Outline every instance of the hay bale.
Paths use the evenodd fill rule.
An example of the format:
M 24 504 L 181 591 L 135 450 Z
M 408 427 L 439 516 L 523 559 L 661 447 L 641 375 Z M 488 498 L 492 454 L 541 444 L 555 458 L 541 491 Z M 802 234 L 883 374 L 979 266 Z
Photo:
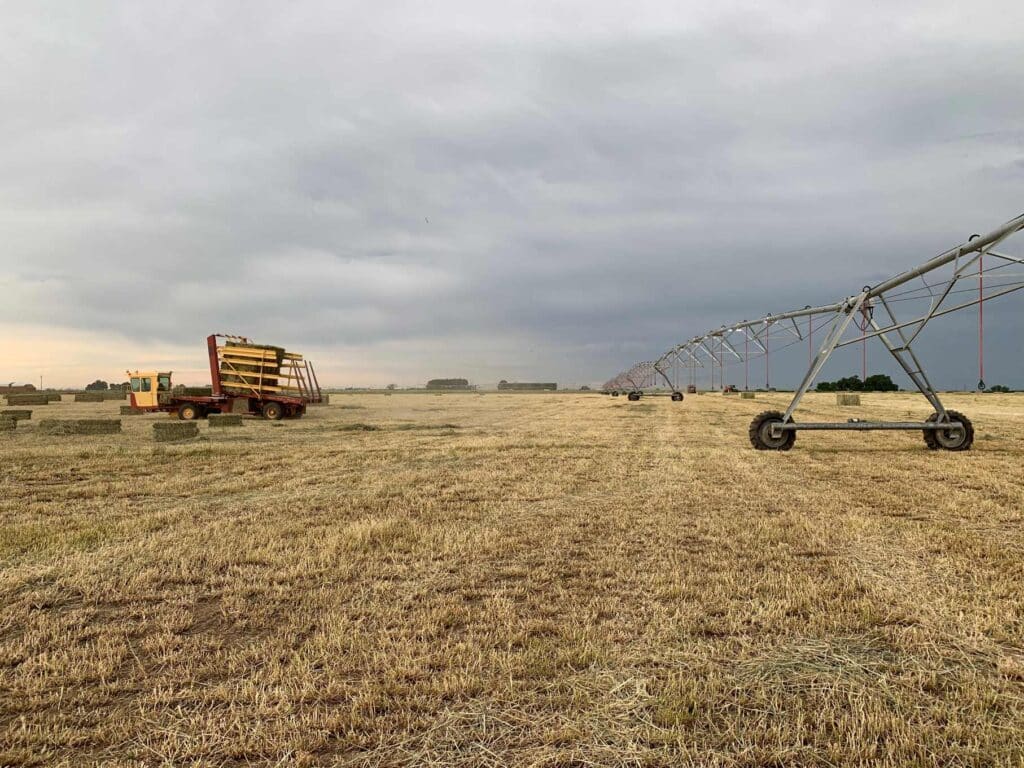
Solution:
M 745 391 L 741 393 L 741 399 L 755 399 L 755 392 Z
M 45 394 L 48 402 L 62 402 L 62 394 L 58 392 L 47 392 Z
M 34 405 L 47 405 L 49 401 L 47 395 L 42 393 L 32 393 L 28 394 L 11 394 L 7 395 L 7 406 Z
M 74 396 L 74 402 L 78 403 L 81 402 L 103 402 L 105 398 L 104 392 L 94 391 L 92 392 L 88 392 L 76 393 Z
M 39 432 L 42 434 L 59 436 L 74 435 L 87 435 L 110 434 L 121 432 L 121 419 L 90 419 L 68 420 L 44 419 L 39 422 Z
M 125 416 L 136 415 L 140 415 L 146 412 L 142 410 L 135 408 L 131 406 L 126 406 L 122 405 L 120 408 L 120 415 Z
M 32 410 L 10 409 L 0 410 L 0 418 L 10 419 L 15 421 L 24 420 L 31 420 Z
M 17 421 L 11 418 L 5 417 L 0 416 L 0 432 L 12 431 L 16 429 Z
M 158 442 L 181 441 L 198 438 L 199 433 L 198 424 L 193 421 L 170 421 L 166 422 L 158 422 L 153 424 L 154 440 Z
M 101 393 L 103 401 L 111 400 L 115 400 L 114 401 L 127 399 L 127 395 L 122 389 L 117 389 L 115 390 L 106 390 Z
M 208 421 L 210 428 L 232 427 L 239 427 L 243 425 L 243 420 L 241 415 L 235 414 L 215 414 L 211 413 L 208 417 Z
M 861 406 L 860 395 L 856 393 L 851 393 L 841 392 L 836 394 L 836 402 L 838 406 Z

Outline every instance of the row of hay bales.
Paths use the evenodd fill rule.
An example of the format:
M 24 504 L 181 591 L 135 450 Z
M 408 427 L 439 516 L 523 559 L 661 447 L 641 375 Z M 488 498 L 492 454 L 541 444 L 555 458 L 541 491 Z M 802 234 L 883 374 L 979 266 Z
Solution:
M 45 405 L 55 402 L 61 402 L 63 394 L 59 392 L 46 391 L 42 392 L 7 394 L 6 401 L 8 406 Z M 115 390 L 93 391 L 74 393 L 74 402 L 104 402 L 110 400 L 116 401 L 126 399 L 127 395 L 123 390 Z
M 121 419 L 42 419 L 39 423 L 37 431 L 41 434 L 51 436 L 103 435 L 120 433 L 122 429 Z M 192 439 L 199 437 L 199 426 L 197 422 L 163 421 L 152 424 L 154 440 L 158 442 L 169 442 Z M 211 428 L 241 427 L 244 423 L 241 415 L 227 414 L 211 414 L 208 419 Z M 6 412 L 0 415 L 0 431 L 5 432 L 15 430 L 18 420 L 23 420 L 20 414 L 27 413 L 18 411 L 19 419 Z

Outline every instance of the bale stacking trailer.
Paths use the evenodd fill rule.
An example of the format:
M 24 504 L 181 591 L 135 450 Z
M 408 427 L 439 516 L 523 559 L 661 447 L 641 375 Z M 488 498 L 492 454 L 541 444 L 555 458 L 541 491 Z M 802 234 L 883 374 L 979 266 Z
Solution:
M 244 337 L 213 334 L 206 338 L 212 386 L 210 395 L 195 395 L 179 394 L 172 391 L 171 372 L 129 372 L 131 406 L 141 411 L 176 413 L 180 420 L 201 419 L 212 413 L 247 413 L 271 420 L 302 417 L 308 404 L 322 402 L 322 395 L 312 363 L 299 354 L 289 352 L 280 347 L 254 344 Z M 217 339 L 224 339 L 223 345 Z

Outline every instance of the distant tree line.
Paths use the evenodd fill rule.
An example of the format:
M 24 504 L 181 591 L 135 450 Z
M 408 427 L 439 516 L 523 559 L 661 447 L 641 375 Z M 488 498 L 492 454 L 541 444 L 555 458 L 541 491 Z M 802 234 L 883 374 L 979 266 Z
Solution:
M 854 375 L 842 378 L 832 382 L 822 381 L 817 383 L 816 390 L 820 392 L 884 392 L 899 391 L 899 387 L 885 374 L 872 374 L 862 381 L 859 376 Z

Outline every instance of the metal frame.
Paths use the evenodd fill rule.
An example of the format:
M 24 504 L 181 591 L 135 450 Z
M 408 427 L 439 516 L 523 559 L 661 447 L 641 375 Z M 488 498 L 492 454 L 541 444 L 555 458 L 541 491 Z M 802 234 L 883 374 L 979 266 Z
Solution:
M 712 383 L 716 364 L 723 371 L 725 353 L 746 365 L 756 356 L 765 358 L 766 389 L 770 388 L 769 367 L 772 334 L 810 343 L 818 320 L 825 334 L 782 418 L 771 423 L 771 437 L 798 430 L 913 430 L 955 432 L 966 426 L 950 417 L 912 346 L 923 330 L 933 319 L 1024 289 L 1024 274 L 997 273 L 999 278 L 1016 277 L 1015 282 L 994 284 L 984 277 L 1007 266 L 1024 264 L 1024 259 L 992 250 L 1024 228 L 1024 213 L 983 236 L 976 235 L 916 267 L 834 303 L 768 315 L 753 321 L 746 320 L 711 330 L 674 346 L 654 363 L 641 363 L 607 382 L 604 388 L 625 381 L 636 383 L 638 366 L 651 366 L 667 380 L 660 367 L 663 362 L 673 357 L 704 367 L 701 356 L 710 358 Z M 924 422 L 831 422 L 795 423 L 792 415 L 832 354 L 838 349 L 877 338 L 936 412 L 932 420 Z M 949 301 L 959 282 L 978 281 L 977 297 L 954 304 Z M 905 319 L 900 319 L 894 304 L 907 301 L 928 304 Z M 898 290 L 919 279 L 922 285 L 908 290 Z M 809 319 L 803 330 L 797 321 L 803 317 Z M 860 316 L 862 329 L 852 322 Z M 983 283 L 990 293 L 982 296 Z

